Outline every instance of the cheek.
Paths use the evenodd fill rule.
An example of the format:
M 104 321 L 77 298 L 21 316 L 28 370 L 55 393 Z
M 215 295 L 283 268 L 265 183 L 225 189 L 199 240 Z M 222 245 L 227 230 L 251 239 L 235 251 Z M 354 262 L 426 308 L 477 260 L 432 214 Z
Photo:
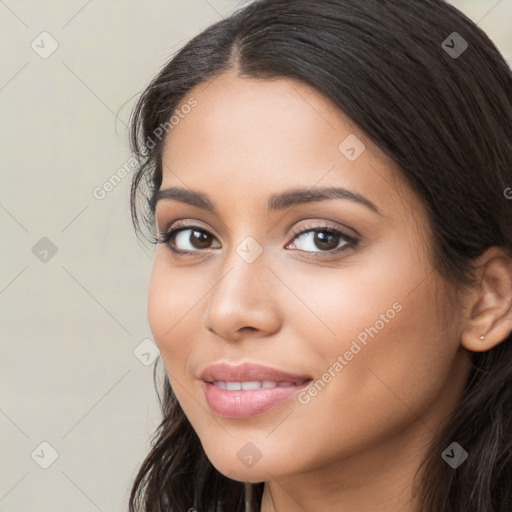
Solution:
M 165 263 L 165 258 L 157 255 L 155 259 L 148 292 L 148 319 L 152 334 L 161 354 L 167 372 L 176 377 L 183 375 L 186 361 L 192 348 L 192 341 L 194 334 L 187 327 L 200 325 L 198 320 L 193 317 L 198 314 L 200 296 L 196 287 L 190 285 L 182 273 L 170 270 Z
M 315 376 L 317 385 L 310 387 L 311 394 L 302 395 L 303 401 L 294 408 L 293 419 L 300 428 L 290 428 L 286 435 L 289 445 L 304 446 L 303 439 L 308 438 L 308 447 L 302 449 L 302 454 L 312 464 L 321 464 L 333 457 L 342 457 L 401 430 L 424 413 L 439 396 L 451 374 L 452 365 L 458 345 L 449 326 L 450 322 L 443 299 L 431 277 L 424 279 L 428 272 L 420 270 L 415 262 L 403 260 L 400 272 L 382 272 L 382 266 L 376 265 L 364 272 L 354 270 L 352 279 L 346 270 L 338 282 L 332 278 L 303 279 L 294 290 L 330 329 L 330 334 L 318 321 L 310 322 L 311 315 L 296 315 L 295 333 L 301 344 L 300 350 Z M 285 439 L 275 435 L 274 450 Z
M 405 408 L 404 402 L 420 408 L 437 393 L 445 380 L 458 347 L 446 311 L 448 305 L 429 269 L 421 268 L 411 254 L 401 257 L 397 255 L 386 259 L 382 251 L 381 264 L 367 265 L 364 272 L 359 270 L 353 272 L 353 278 L 347 271 L 337 287 L 326 283 L 323 296 L 316 291 L 317 310 L 323 313 L 322 318 L 336 335 L 327 338 L 316 350 L 326 369 L 334 364 L 340 354 L 344 360 L 343 369 L 337 373 L 344 376 L 331 385 L 333 390 L 338 389 L 345 402 L 356 396 L 355 410 L 365 404 L 370 408 L 381 401 L 397 409 Z M 400 267 L 400 272 L 392 270 L 397 263 Z
M 405 279 L 403 283 L 395 281 L 395 286 L 378 297 L 374 296 L 372 303 L 357 310 L 355 297 L 351 315 L 343 315 L 344 322 L 338 322 L 339 340 L 324 346 L 322 356 L 328 366 L 332 366 L 340 354 L 344 361 L 336 375 L 315 398 L 318 416 L 321 417 L 321 409 L 341 405 L 348 414 L 339 416 L 337 425 L 332 429 L 325 425 L 335 438 L 340 438 L 338 432 L 343 431 L 346 437 L 350 431 L 358 439 L 358 429 L 363 428 L 373 436 L 380 436 L 390 429 L 396 430 L 400 426 L 415 419 L 415 414 L 421 415 L 438 395 L 448 379 L 457 348 L 456 340 L 450 339 L 450 330 L 440 315 L 433 289 L 426 283 L 411 293 Z

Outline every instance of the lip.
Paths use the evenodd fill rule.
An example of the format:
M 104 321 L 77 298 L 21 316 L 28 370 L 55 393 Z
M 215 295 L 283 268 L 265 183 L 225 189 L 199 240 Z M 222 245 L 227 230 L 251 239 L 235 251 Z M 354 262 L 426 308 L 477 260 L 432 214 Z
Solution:
M 300 384 L 312 378 L 310 376 L 291 373 L 258 364 L 250 363 L 245 363 L 238 365 L 230 365 L 226 363 L 218 363 L 207 367 L 200 375 L 200 379 L 206 382 L 211 383 L 215 381 L 229 381 L 233 382 L 240 381 L 264 381 L 291 382 L 295 384 Z
M 206 399 L 212 411 L 218 415 L 231 418 L 246 418 L 264 412 L 280 403 L 293 397 L 309 384 L 312 380 L 310 376 L 287 372 L 258 364 L 246 363 L 234 366 L 224 363 L 217 363 L 206 368 L 200 375 Z M 217 381 L 229 382 L 268 381 L 289 383 L 293 385 L 271 388 L 260 388 L 248 390 L 231 390 L 223 389 L 215 385 Z

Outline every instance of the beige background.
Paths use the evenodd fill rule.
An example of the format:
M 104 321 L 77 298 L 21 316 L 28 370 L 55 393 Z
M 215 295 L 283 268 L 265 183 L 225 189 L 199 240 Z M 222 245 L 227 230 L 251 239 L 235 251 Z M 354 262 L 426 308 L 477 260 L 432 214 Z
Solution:
M 149 448 L 149 437 L 160 419 L 152 379 L 153 360 L 156 355 L 146 317 L 146 290 L 151 268 L 152 247 L 139 244 L 132 231 L 128 206 L 129 176 L 100 200 L 92 193 L 129 160 L 125 126 L 137 95 L 173 52 L 200 30 L 232 11 L 242 3 L 226 0 L 107 1 L 93 0 L 54 1 L 0 0 L 1 67 L 0 72 L 0 148 L 1 162 L 0 213 L 1 245 L 0 286 L 0 512 L 66 512 L 125 511 L 128 491 L 137 468 Z M 452 2 L 485 30 L 511 63 L 512 37 L 506 21 L 512 19 L 512 0 L 460 0 Z

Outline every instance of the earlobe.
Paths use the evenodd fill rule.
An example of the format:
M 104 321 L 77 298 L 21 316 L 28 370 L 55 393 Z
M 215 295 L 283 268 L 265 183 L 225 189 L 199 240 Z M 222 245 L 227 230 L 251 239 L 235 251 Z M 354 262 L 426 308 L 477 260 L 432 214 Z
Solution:
M 489 249 L 476 260 L 477 277 L 477 284 L 471 296 L 476 298 L 470 306 L 470 314 L 461 336 L 461 343 L 467 349 L 474 352 L 483 352 L 491 349 L 506 339 L 512 331 L 512 260 L 502 248 L 494 246 Z
M 467 349 L 474 352 L 483 352 L 492 349 L 507 338 L 512 331 L 512 306 L 509 304 L 507 308 L 506 306 L 489 308 L 470 321 L 462 333 L 461 341 L 463 346 Z M 482 336 L 481 332 L 485 332 Z

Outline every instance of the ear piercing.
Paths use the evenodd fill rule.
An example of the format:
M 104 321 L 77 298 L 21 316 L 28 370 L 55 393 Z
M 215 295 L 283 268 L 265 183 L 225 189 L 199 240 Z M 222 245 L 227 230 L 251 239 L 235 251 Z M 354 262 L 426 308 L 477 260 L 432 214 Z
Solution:
M 484 335 L 481 335 L 480 338 L 482 341 L 484 339 Z

